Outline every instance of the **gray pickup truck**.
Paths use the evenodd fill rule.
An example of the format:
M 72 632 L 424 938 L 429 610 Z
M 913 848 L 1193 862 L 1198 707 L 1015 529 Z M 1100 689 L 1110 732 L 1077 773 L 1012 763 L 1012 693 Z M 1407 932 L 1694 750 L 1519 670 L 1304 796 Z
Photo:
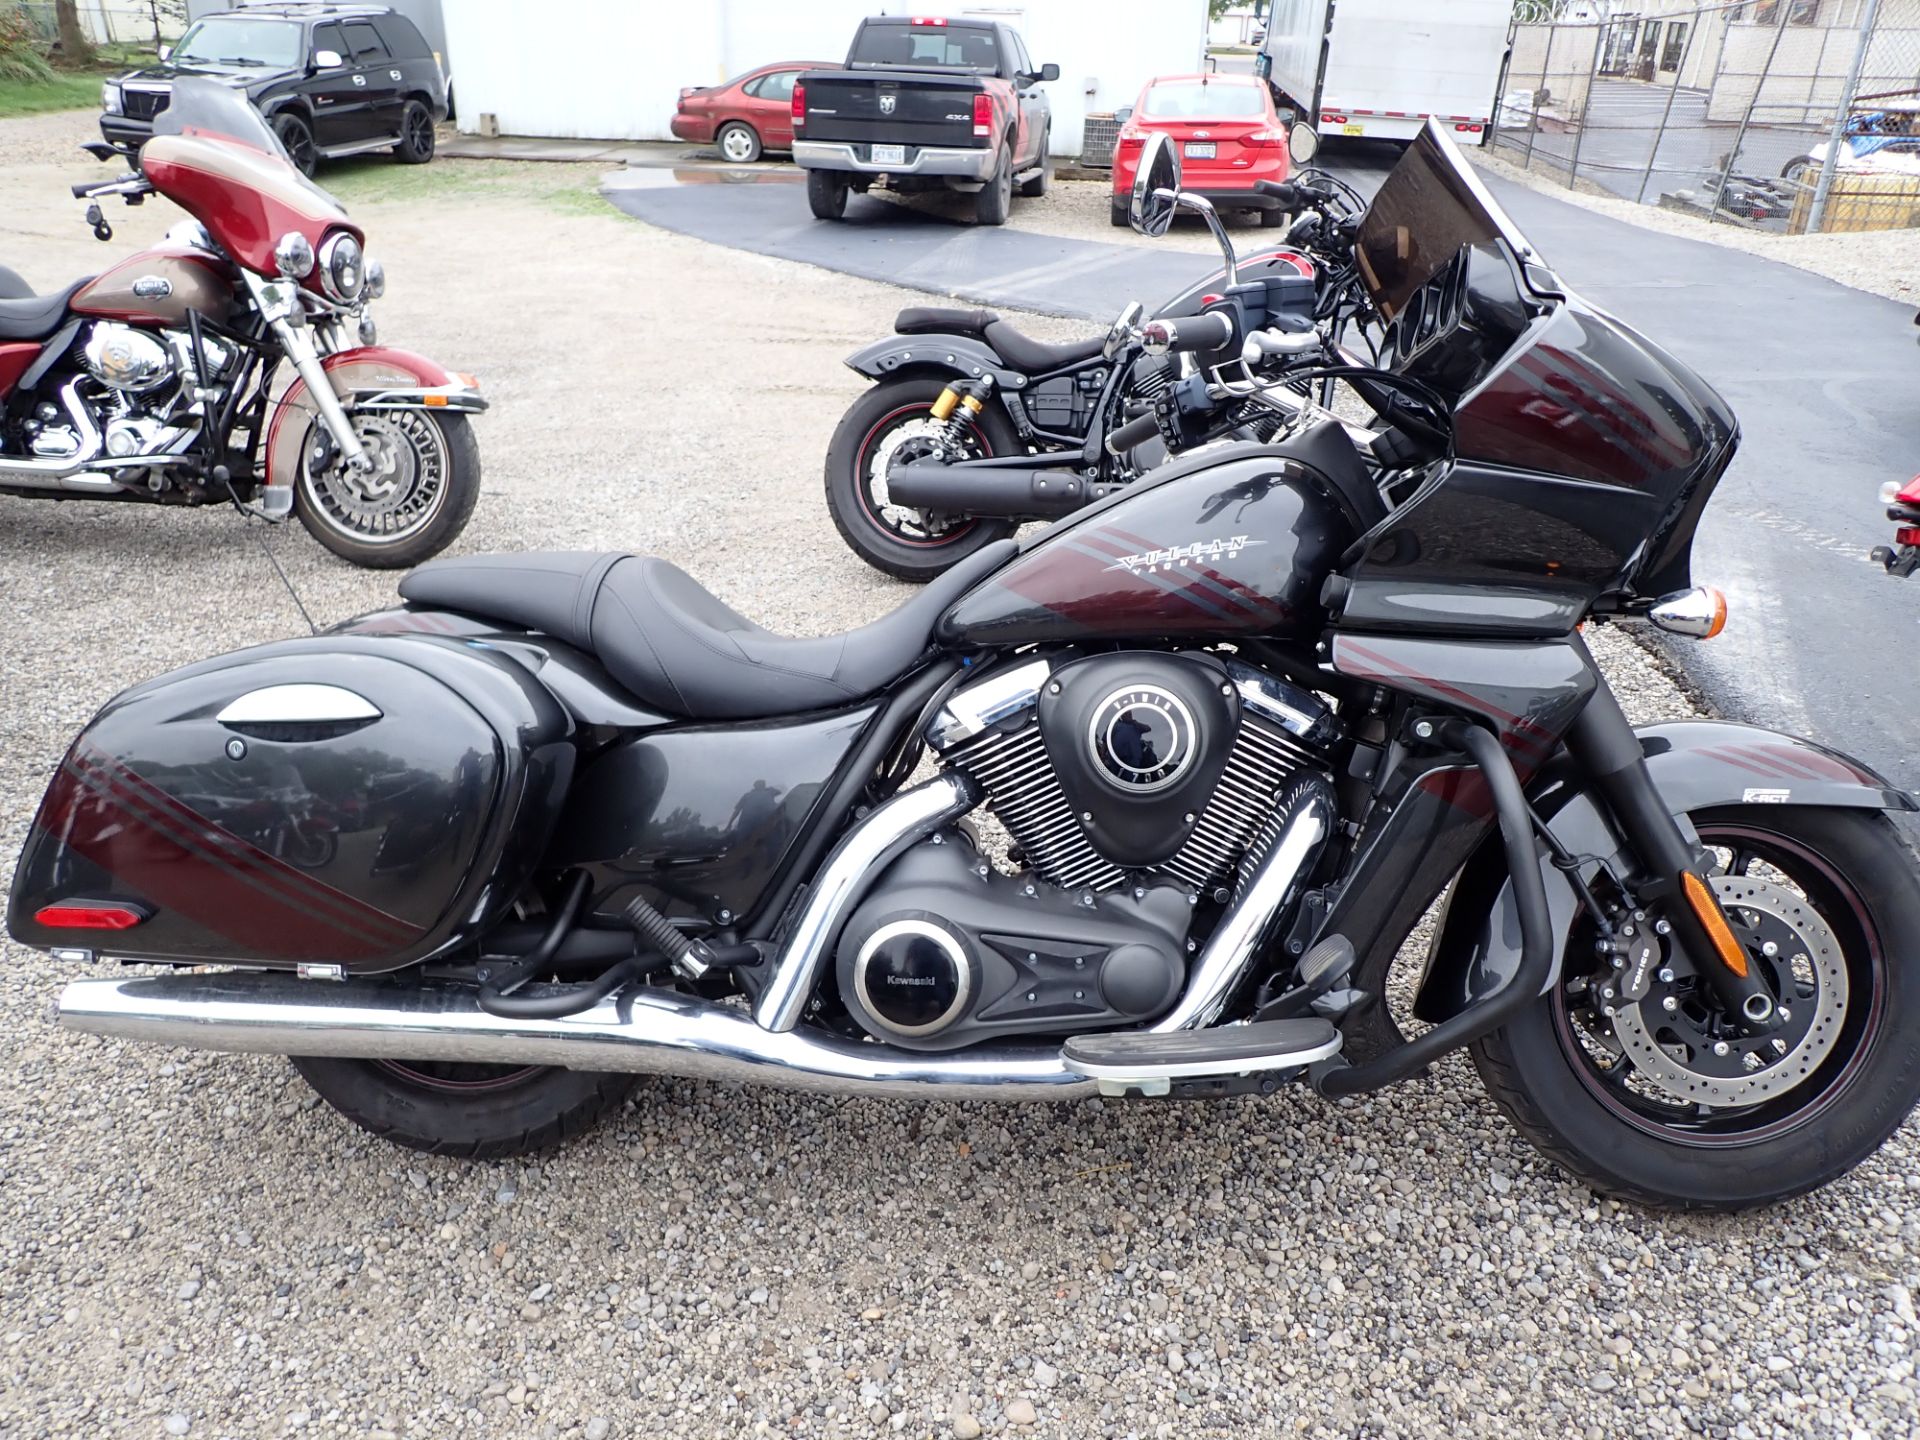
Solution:
M 1040 196 L 1047 190 L 1050 105 L 1039 85 L 1059 78 L 1057 64 L 1034 65 L 1018 32 L 1004 23 L 939 17 L 875 17 L 861 21 L 843 69 L 803 73 L 793 89 L 794 160 L 808 171 L 808 196 L 813 215 L 824 220 L 842 219 L 849 190 L 864 192 L 878 183 L 905 194 L 946 188 L 976 194 L 976 219 L 988 225 L 1005 224 L 1016 184 L 1023 196 Z

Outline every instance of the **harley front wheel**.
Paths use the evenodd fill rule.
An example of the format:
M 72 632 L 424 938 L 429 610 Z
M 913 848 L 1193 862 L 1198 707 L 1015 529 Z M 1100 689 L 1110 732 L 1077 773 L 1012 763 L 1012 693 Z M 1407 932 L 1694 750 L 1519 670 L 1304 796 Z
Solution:
M 1630 1002 L 1620 987 L 1628 972 L 1606 961 L 1587 922 L 1577 922 L 1559 985 L 1524 1015 L 1472 1047 L 1486 1089 L 1525 1137 L 1575 1177 L 1606 1193 L 1653 1207 L 1736 1211 L 1805 1193 L 1840 1177 L 1880 1147 L 1920 1099 L 1920 1051 L 1911 1042 L 1920 1020 L 1920 885 L 1911 855 L 1886 816 L 1861 810 L 1739 806 L 1689 816 L 1713 861 L 1710 878 L 1750 964 L 1757 966 L 1777 1005 L 1777 1028 L 1754 1036 L 1727 1013 L 1684 948 L 1649 914 L 1633 943 L 1655 945 L 1645 996 Z
M 891 504 L 886 477 L 892 465 L 942 455 L 941 438 L 948 426 L 933 417 L 930 409 L 947 386 L 941 377 L 892 380 L 868 390 L 846 413 L 831 439 L 825 466 L 825 493 L 834 523 L 847 544 L 870 565 L 897 578 L 923 584 L 1016 528 L 1011 520 L 934 513 Z M 1019 435 L 996 401 L 965 425 L 959 460 L 1020 453 Z
M 361 411 L 350 417 L 373 466 L 361 471 L 349 465 L 322 424 L 315 420 L 303 441 L 294 508 L 309 533 L 330 551 L 355 564 L 371 568 L 408 568 L 439 553 L 463 531 L 477 503 L 482 478 L 478 448 L 466 416 L 410 410 Z

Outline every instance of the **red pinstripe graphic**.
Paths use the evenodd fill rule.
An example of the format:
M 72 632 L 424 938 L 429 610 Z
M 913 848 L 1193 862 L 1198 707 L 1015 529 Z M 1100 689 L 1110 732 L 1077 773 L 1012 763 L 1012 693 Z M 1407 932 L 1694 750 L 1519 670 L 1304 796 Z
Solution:
M 419 927 L 346 894 L 281 861 L 187 807 L 107 756 L 75 753 L 62 768 L 50 790 L 44 822 L 67 845 L 125 885 L 236 945 L 239 952 L 253 958 L 350 960 L 386 956 L 404 949 L 423 933 Z

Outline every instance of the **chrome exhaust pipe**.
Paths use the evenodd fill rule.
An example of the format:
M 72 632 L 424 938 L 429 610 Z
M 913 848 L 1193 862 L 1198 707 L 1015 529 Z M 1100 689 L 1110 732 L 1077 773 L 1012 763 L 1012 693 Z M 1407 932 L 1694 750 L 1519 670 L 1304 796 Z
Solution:
M 1096 1093 L 1097 1081 L 1075 1068 L 1059 1045 L 982 1047 L 957 1054 L 923 1054 L 801 1027 L 796 1023 L 845 914 L 880 867 L 902 847 L 977 804 L 977 788 L 967 778 L 953 775 L 904 793 L 850 832 L 823 872 L 795 937 L 781 953 L 758 1013 L 653 987 L 624 991 L 576 1015 L 547 1019 L 498 1017 L 480 1009 L 474 989 L 440 982 L 410 987 L 374 979 L 337 983 L 274 972 L 234 971 L 75 981 L 61 992 L 56 1018 L 63 1028 L 104 1036 L 233 1053 L 554 1066 L 578 1070 L 667 1074 L 839 1094 L 931 1099 L 1072 1100 Z M 1331 797 L 1310 789 L 1300 800 L 1246 881 L 1243 894 L 1193 967 L 1184 996 L 1152 1029 L 1161 1033 L 1211 1025 L 1241 980 L 1277 914 L 1289 906 L 1332 824 Z
M 618 995 L 578 1015 L 548 1020 L 506 1019 L 480 1011 L 472 989 L 446 985 L 405 988 L 383 983 L 303 980 L 282 973 L 224 972 L 72 982 L 59 997 L 57 1021 L 62 1027 L 85 1033 L 222 1052 L 559 1066 L 578 1070 L 657 1073 L 847 1095 L 859 1094 L 927 1099 L 1071 1100 L 1095 1094 L 1095 1081 L 1067 1069 L 1060 1047 L 1004 1047 L 955 1055 L 924 1055 L 808 1030 L 768 1032 L 744 1010 L 655 989 Z

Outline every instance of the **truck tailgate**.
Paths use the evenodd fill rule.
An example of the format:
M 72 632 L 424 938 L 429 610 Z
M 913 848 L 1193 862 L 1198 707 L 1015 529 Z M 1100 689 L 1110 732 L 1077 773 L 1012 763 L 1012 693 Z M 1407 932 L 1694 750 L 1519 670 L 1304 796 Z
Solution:
M 1490 116 L 1508 41 L 1512 6 L 1505 0 L 1450 0 L 1443 6 L 1427 0 L 1364 0 L 1358 4 L 1343 3 L 1335 9 L 1320 110 L 1345 114 L 1462 117 L 1483 122 Z
M 973 135 L 973 98 L 984 90 L 978 78 L 967 75 L 948 76 L 910 71 L 862 70 L 809 72 L 799 80 L 805 88 L 805 123 L 799 134 L 807 141 L 870 143 L 876 141 L 926 147 L 980 148 L 989 142 Z

